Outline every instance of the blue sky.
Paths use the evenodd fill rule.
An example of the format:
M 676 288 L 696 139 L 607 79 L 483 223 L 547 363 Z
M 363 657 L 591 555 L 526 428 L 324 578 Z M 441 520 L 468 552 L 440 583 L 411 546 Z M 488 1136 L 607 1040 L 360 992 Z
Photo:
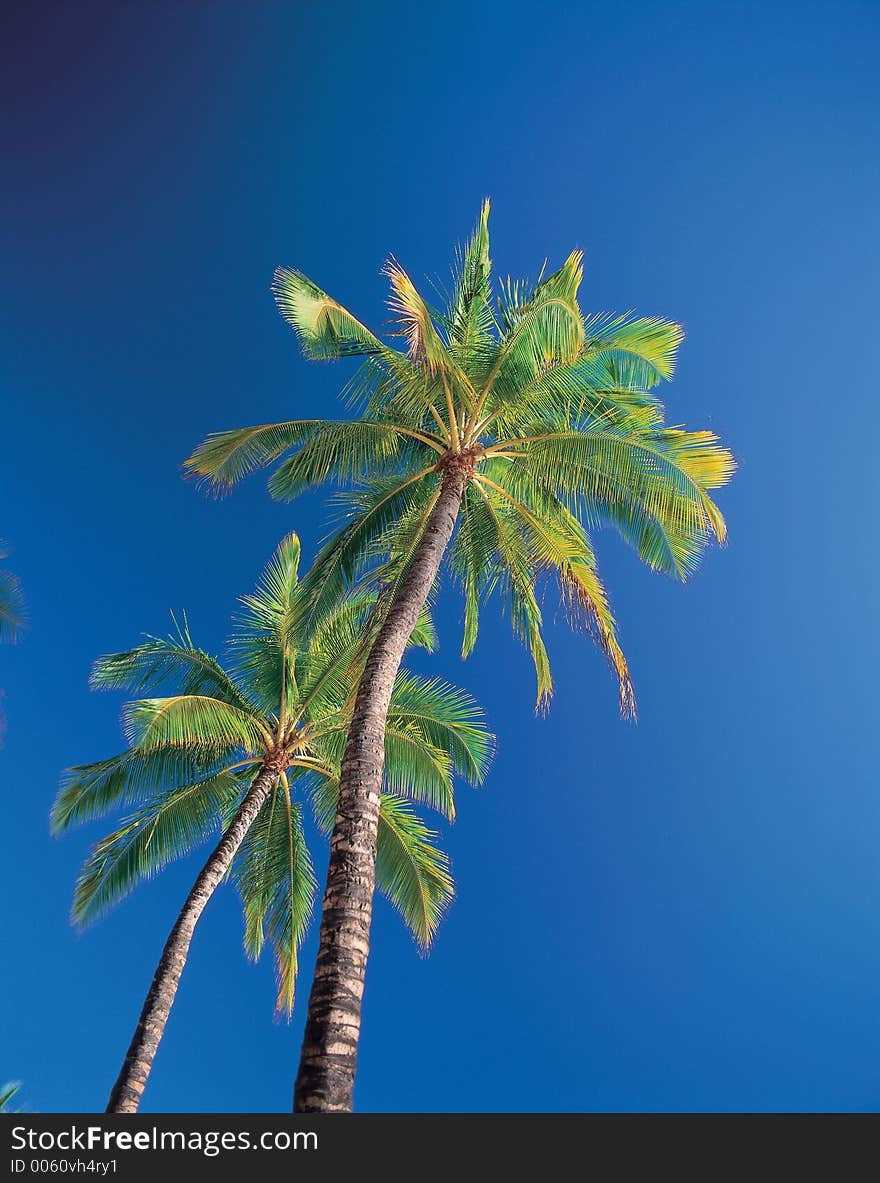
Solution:
M 0 651 L 8 730 L 0 761 L 6 820 L 0 838 L 6 892 L 0 1077 L 23 1079 L 27 1104 L 38 1111 L 101 1109 L 124 1052 L 163 940 L 200 861 L 177 864 L 81 937 L 66 922 L 74 873 L 101 825 L 51 841 L 46 818 L 61 769 L 117 749 L 120 699 L 87 690 L 91 659 L 166 628 L 169 610 L 186 608 L 197 640 L 219 647 L 237 594 L 248 591 L 280 536 L 295 528 L 310 556 L 325 528 L 321 496 L 273 505 L 259 477 L 217 503 L 180 478 L 180 462 L 207 431 L 278 418 L 339 413 L 334 397 L 348 370 L 306 364 L 273 305 L 268 286 L 276 264 L 299 266 L 375 326 L 387 320 L 380 264 L 392 251 L 413 275 L 447 275 L 452 245 L 467 233 L 485 193 L 493 196 L 493 258 L 500 273 L 529 274 L 578 245 L 587 252 L 583 305 L 676 317 L 688 330 L 677 378 L 666 391 L 671 421 L 714 428 L 735 450 L 741 469 L 721 498 L 732 538 L 686 587 L 650 575 L 611 533 L 598 543 L 637 686 L 640 722 L 620 722 L 611 677 L 586 640 L 549 628 L 557 695 L 549 718 L 535 719 L 529 660 L 491 609 L 469 662 L 458 659 L 462 607 L 451 589 L 440 596 L 441 651 L 423 666 L 467 686 L 482 700 L 500 743 L 487 788 L 459 793 L 459 820 L 448 836 L 460 893 L 430 958 L 421 961 L 386 902 L 377 904 L 356 1101 L 361 1110 L 868 1110 L 880 1107 L 880 807 L 876 790 L 874 459 L 868 442 L 878 384 L 878 7 L 872 3 L 520 4 L 218 3 L 208 5 L 20 4 L 4 46 L 7 179 L 0 192 L 3 448 L 0 525 L 27 593 L 33 622 L 24 644 Z M 272 1021 L 272 967 L 243 961 L 238 900 L 227 886 L 205 914 L 143 1107 L 152 1111 L 267 1111 L 288 1109 L 308 981 L 291 1027 Z

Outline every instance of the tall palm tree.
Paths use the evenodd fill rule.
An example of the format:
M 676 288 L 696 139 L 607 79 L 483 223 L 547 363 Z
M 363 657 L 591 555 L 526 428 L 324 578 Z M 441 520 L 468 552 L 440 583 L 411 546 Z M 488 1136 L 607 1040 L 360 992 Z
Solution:
M 340 601 L 311 622 L 308 635 L 300 628 L 299 540 L 292 534 L 281 543 L 253 595 L 244 598 L 231 640 L 229 668 L 193 644 L 186 624 L 167 640 L 152 638 L 135 649 L 99 659 L 92 672 L 93 685 L 141 694 L 172 683 L 176 693 L 128 702 L 122 715 L 129 746 L 115 757 L 69 770 L 52 810 L 52 824 L 56 833 L 122 805 L 137 806 L 120 827 L 94 847 L 76 884 L 72 915 L 77 924 L 89 922 L 127 894 L 135 885 L 221 830 L 222 836 L 197 877 L 165 945 L 130 1046 L 108 1104 L 108 1112 L 136 1112 L 170 1013 L 196 924 L 215 889 L 230 869 L 244 903 L 246 953 L 257 959 L 267 940 L 275 952 L 278 982 L 277 1008 L 292 1011 L 298 951 L 312 909 L 315 881 L 303 830 L 302 799 L 310 799 L 319 827 L 328 832 L 336 811 L 339 767 L 369 627 L 370 596 L 362 593 Z M 452 819 L 454 773 L 480 782 L 493 746 L 476 703 L 465 693 L 442 682 L 400 672 L 392 695 L 385 741 L 386 768 L 379 810 L 379 883 L 423 949 L 429 945 L 454 891 L 447 858 L 411 804 L 416 800 Z M 424 613 L 412 637 L 429 648 L 434 642 L 430 618 Z
M 25 609 L 23 593 L 18 577 L 7 571 L 0 571 L 0 642 L 17 640 L 25 621 Z M 5 544 L 0 541 L 0 558 L 4 558 L 9 554 Z
M 481 600 L 498 591 L 535 661 L 540 707 L 553 691 L 538 595 L 540 582 L 554 578 L 571 615 L 589 628 L 617 675 L 622 713 L 635 711 L 631 679 L 587 529 L 607 524 L 618 530 L 650 567 L 684 580 L 711 538 L 723 542 L 726 525 L 710 493 L 731 477 L 734 461 L 712 433 L 666 426 L 656 387 L 671 376 L 683 329 L 666 319 L 582 312 L 578 302 L 583 256 L 575 250 L 558 270 L 531 283 L 504 281 L 492 302 L 487 201 L 470 242 L 458 255 L 451 292 L 441 309 L 431 308 L 393 258 L 385 267 L 403 350 L 393 349 L 299 271 L 277 270 L 273 286 L 278 304 L 311 359 L 363 358 L 344 392 L 361 416 L 350 421 L 300 420 L 227 431 L 209 437 L 187 461 L 187 469 L 221 490 L 288 454 L 269 479 L 270 492 L 283 500 L 328 479 L 353 488 L 347 524 L 322 553 L 308 582 L 316 608 L 380 555 L 394 558 L 394 577 L 383 589 L 381 622 L 361 677 L 342 767 L 317 962 L 296 1090 L 296 1107 L 304 1111 L 350 1109 L 370 921 L 383 751 L 382 739 L 394 680 L 405 646 L 446 554 L 465 597 L 463 653 L 474 648 Z

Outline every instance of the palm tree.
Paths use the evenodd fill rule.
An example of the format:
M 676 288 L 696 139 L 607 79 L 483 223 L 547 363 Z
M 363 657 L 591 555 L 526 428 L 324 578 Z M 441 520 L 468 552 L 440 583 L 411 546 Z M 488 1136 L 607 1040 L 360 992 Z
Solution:
M 451 293 L 440 310 L 430 308 L 397 261 L 386 263 L 390 302 L 405 349 L 393 349 L 300 272 L 280 268 L 273 283 L 277 302 L 311 359 L 363 358 L 343 394 L 362 413 L 350 421 L 300 420 L 222 432 L 209 437 L 187 461 L 187 469 L 221 490 L 287 454 L 270 478 L 270 492 L 283 500 L 327 479 L 352 488 L 346 527 L 325 548 L 310 577 L 310 593 L 316 609 L 379 556 L 392 556 L 395 576 L 383 590 L 381 621 L 361 678 L 344 756 L 315 974 L 296 1090 L 296 1107 L 303 1112 L 351 1108 L 370 917 L 383 755 L 382 739 L 396 671 L 445 554 L 465 596 L 463 654 L 475 646 L 480 601 L 497 591 L 535 659 L 540 707 L 553 691 L 538 596 L 540 583 L 554 578 L 571 615 L 589 628 L 616 673 L 623 714 L 635 712 L 631 679 L 587 529 L 607 524 L 618 530 L 652 569 L 685 579 L 710 539 L 725 540 L 725 521 L 709 494 L 730 479 L 735 463 L 713 433 L 666 426 L 656 387 L 671 376 L 683 329 L 665 319 L 581 312 L 582 254 L 574 250 L 558 270 L 530 284 L 506 280 L 492 303 L 487 201 L 470 242 L 458 254 Z
M 342 600 L 312 622 L 308 636 L 300 628 L 299 540 L 292 534 L 281 543 L 253 595 L 244 597 L 231 641 L 229 669 L 193 644 L 186 623 L 169 639 L 150 638 L 135 649 L 99 659 L 92 672 L 93 685 L 141 694 L 172 682 L 175 693 L 128 702 L 122 714 L 129 747 L 108 759 L 69 770 L 51 813 L 55 833 L 122 805 L 137 806 L 120 827 L 94 847 L 76 884 L 72 914 L 76 924 L 86 924 L 125 896 L 133 887 L 220 830 L 222 836 L 195 881 L 165 945 L 130 1046 L 108 1104 L 108 1112 L 136 1112 L 166 1025 L 197 921 L 228 870 L 236 882 L 244 905 L 246 953 L 257 959 L 267 940 L 274 950 L 278 981 L 277 1009 L 291 1013 L 299 949 L 312 909 L 315 881 L 303 830 L 302 799 L 310 799 L 319 827 L 328 832 L 336 811 L 339 770 L 357 677 L 369 633 L 370 595 L 362 593 Z M 451 819 L 454 815 L 453 779 L 456 772 L 479 784 L 491 753 L 492 741 L 473 698 L 446 683 L 401 672 L 395 683 L 385 741 L 386 765 L 378 828 L 379 883 L 423 949 L 428 947 L 453 893 L 448 860 L 411 804 L 417 800 Z M 430 618 L 423 614 L 412 637 L 428 648 L 434 641 Z
M 25 623 L 25 607 L 20 581 L 15 575 L 7 571 L 0 571 L 0 641 L 15 641 Z M 8 553 L 6 546 L 0 541 L 0 558 L 5 558 Z

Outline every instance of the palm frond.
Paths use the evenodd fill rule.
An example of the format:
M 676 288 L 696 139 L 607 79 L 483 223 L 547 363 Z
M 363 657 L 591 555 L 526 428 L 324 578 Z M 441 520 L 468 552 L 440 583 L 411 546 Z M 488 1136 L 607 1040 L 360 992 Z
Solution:
M 131 892 L 138 883 L 151 877 L 171 861 L 182 857 L 218 830 L 221 810 L 243 793 L 243 785 L 239 778 L 225 771 L 157 795 L 140 809 L 124 820 L 120 827 L 97 844 L 87 859 L 77 880 L 72 909 L 72 920 L 79 926 L 90 923 Z
M 455 820 L 453 769 L 448 751 L 432 743 L 418 722 L 389 718 L 385 730 L 385 757 L 384 784 L 387 790 L 399 796 L 425 804 L 449 820 Z
M 206 753 L 225 751 L 238 744 L 246 755 L 254 755 L 261 750 L 267 738 L 265 726 L 257 716 L 213 697 L 201 695 L 178 695 L 164 698 L 139 699 L 125 704 L 122 715 L 123 729 L 130 744 L 141 748 L 176 747 L 202 750 Z
M 483 784 L 494 752 L 495 737 L 487 728 L 483 709 L 469 693 L 438 678 L 426 678 L 403 669 L 397 676 L 389 708 L 389 719 L 397 725 L 417 728 L 434 747 L 448 753 L 451 758 L 453 771 L 475 785 Z
M 63 774 L 59 791 L 49 816 L 52 833 L 59 834 L 73 826 L 102 817 L 113 809 L 139 804 L 158 791 L 187 783 L 215 771 L 224 758 L 232 762 L 231 748 L 200 757 L 198 752 L 177 747 L 165 746 L 146 750 L 130 748 L 110 758 L 72 767 Z
M 374 474 L 412 458 L 412 464 L 419 467 L 435 463 L 443 446 L 425 436 L 426 443 L 415 440 L 398 425 L 367 420 L 325 424 L 311 439 L 279 465 L 268 481 L 269 492 L 278 500 L 291 500 L 309 488 L 327 481 L 343 485 L 370 478 Z
M 583 319 L 577 301 L 577 294 L 583 274 L 582 251 L 573 251 L 561 268 L 541 282 L 528 299 L 523 300 L 520 291 L 508 281 L 500 303 L 500 315 L 505 335 L 498 348 L 497 357 L 484 394 L 491 392 L 495 401 L 503 400 L 555 363 L 573 361 L 581 350 L 584 339 Z
M 407 801 L 387 793 L 381 797 L 377 842 L 376 885 L 399 913 L 422 950 L 427 951 L 454 896 L 454 886 L 448 857 L 436 844 L 438 835 L 424 824 Z
M 263 715 L 282 712 L 296 697 L 298 636 L 300 543 L 296 534 L 290 532 L 279 544 L 261 575 L 253 593 L 240 597 L 238 610 L 234 618 L 234 629 L 229 645 L 233 670 Z
M 26 614 L 24 596 L 19 578 L 8 571 L 0 571 L 0 642 L 16 642 L 26 622 Z
M 547 433 L 551 430 L 577 430 L 602 424 L 612 429 L 649 431 L 662 425 L 663 409 L 653 389 L 655 371 L 639 373 L 634 363 L 621 364 L 607 353 L 577 357 L 573 362 L 554 362 L 516 390 L 509 392 L 502 403 L 495 408 L 484 427 L 495 439 L 488 442 Z
M 171 681 L 183 695 L 209 695 L 243 711 L 251 711 L 253 706 L 241 689 L 213 656 L 193 644 L 185 617 L 175 634 L 166 638 L 150 637 L 142 644 L 132 649 L 100 657 L 94 663 L 90 678 L 92 688 L 121 690 L 140 695 L 147 691 L 160 689 Z
M 446 313 L 446 322 L 450 354 L 469 374 L 477 383 L 482 376 L 482 367 L 491 354 L 494 341 L 495 320 L 491 304 L 491 268 L 488 223 L 490 204 L 488 197 L 483 204 L 477 225 L 471 238 L 464 250 L 458 252 L 453 293 Z
M 319 288 L 300 271 L 280 267 L 275 272 L 272 289 L 280 312 L 297 333 L 305 356 L 314 360 L 331 360 L 350 356 L 383 355 L 391 351 L 351 313 Z
M 527 646 L 532 657 L 537 679 L 536 710 L 546 710 L 554 689 L 549 660 L 542 634 L 542 615 L 535 593 L 535 567 L 528 549 L 524 544 L 520 525 L 509 504 L 490 489 L 476 484 L 480 501 L 474 500 L 471 507 L 471 518 L 481 535 L 492 541 L 489 563 L 477 577 L 486 594 L 498 589 L 505 603 L 514 632 Z
M 296 420 L 282 423 L 266 424 L 212 433 L 193 452 L 183 464 L 186 475 L 203 478 L 221 491 L 228 490 L 246 475 L 270 465 L 287 451 L 308 441 L 326 420 Z
M 531 569 L 531 582 L 535 583 L 543 571 L 555 572 L 572 624 L 584 624 L 606 657 L 618 679 L 621 711 L 626 716 L 635 714 L 634 694 L 627 662 L 617 638 L 616 624 L 605 589 L 598 574 L 595 556 L 591 542 L 579 521 L 545 485 L 520 468 L 497 461 L 486 466 L 495 479 L 483 474 L 477 479 L 488 487 L 490 504 L 494 493 L 504 501 L 503 513 L 516 519 L 521 548 Z M 514 539 L 509 543 L 512 550 L 517 544 Z
M 439 478 L 432 467 L 407 475 L 375 480 L 370 484 L 340 496 L 339 503 L 344 518 L 342 528 L 324 544 L 308 574 L 303 579 L 303 594 L 308 596 L 312 613 L 319 615 L 338 602 L 371 564 L 375 565 L 378 555 L 384 556 L 384 545 L 389 531 L 402 515 L 416 506 L 423 506 L 439 486 Z
M 396 317 L 399 333 L 407 340 L 408 354 L 411 361 L 424 365 L 430 374 L 450 368 L 450 359 L 435 326 L 429 309 L 410 278 L 396 260 L 391 259 L 382 268 L 391 285 L 389 305 Z
M 248 956 L 255 961 L 260 957 L 265 941 L 269 941 L 275 956 L 278 985 L 276 1009 L 289 1016 L 293 1009 L 298 950 L 304 938 L 311 915 L 317 884 L 303 829 L 301 806 L 290 802 L 289 796 L 279 787 L 264 805 L 244 840 L 233 865 L 232 874 L 242 899 L 245 919 L 244 947 Z
M 11 1103 L 19 1093 L 22 1086 L 20 1081 L 8 1081 L 0 1086 L 0 1113 L 15 1113 L 21 1111 L 11 1108 Z
M 436 844 L 437 834 L 421 820 L 410 802 L 384 791 L 381 799 L 377 838 L 376 886 L 392 903 L 421 947 L 427 949 L 454 895 L 454 888 L 448 857 Z M 323 833 L 330 834 L 337 807 L 338 783 L 330 779 L 317 778 L 310 784 L 310 798 L 316 824 Z
M 693 569 L 710 535 L 717 527 L 706 505 L 706 490 L 697 483 L 700 462 L 688 463 L 686 442 L 671 446 L 667 437 L 658 433 L 625 433 L 597 425 L 592 430 L 549 432 L 545 437 L 515 445 L 520 455 L 517 466 L 534 475 L 542 475 L 558 496 L 580 506 L 580 512 L 589 522 L 612 524 L 638 551 L 641 558 L 653 568 L 684 578 Z M 732 458 L 721 448 L 712 472 L 732 471 Z M 715 451 L 714 438 L 701 440 L 696 454 Z
M 671 379 L 674 372 L 677 350 L 684 337 L 684 330 L 679 324 L 658 317 L 638 318 L 631 313 L 619 314 L 593 313 L 585 319 L 583 355 L 587 357 L 609 356 L 623 366 L 634 364 L 649 368 L 640 370 L 643 376 L 650 379 L 651 386 L 663 379 Z

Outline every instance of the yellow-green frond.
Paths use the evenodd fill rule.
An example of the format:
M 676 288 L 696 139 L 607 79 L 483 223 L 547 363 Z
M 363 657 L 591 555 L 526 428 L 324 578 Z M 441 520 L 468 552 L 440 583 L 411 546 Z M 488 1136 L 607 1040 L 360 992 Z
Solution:
M 123 727 L 130 744 L 147 749 L 166 746 L 208 751 L 225 750 L 231 745 L 239 745 L 246 754 L 253 755 L 261 751 L 268 736 L 265 726 L 257 717 L 218 699 L 200 695 L 179 695 L 170 697 L 137 700 L 126 704 L 123 709 Z
M 298 335 L 305 355 L 312 360 L 330 360 L 348 356 L 359 356 L 381 354 L 388 351 L 387 347 L 350 312 L 320 289 L 300 271 L 279 267 L 275 273 L 272 288 L 279 310 Z
M 393 258 L 383 266 L 383 272 L 390 281 L 391 289 L 389 305 L 396 317 L 400 333 L 407 340 L 409 357 L 416 362 L 424 363 L 431 374 L 447 367 L 449 360 L 428 308 L 409 276 Z

